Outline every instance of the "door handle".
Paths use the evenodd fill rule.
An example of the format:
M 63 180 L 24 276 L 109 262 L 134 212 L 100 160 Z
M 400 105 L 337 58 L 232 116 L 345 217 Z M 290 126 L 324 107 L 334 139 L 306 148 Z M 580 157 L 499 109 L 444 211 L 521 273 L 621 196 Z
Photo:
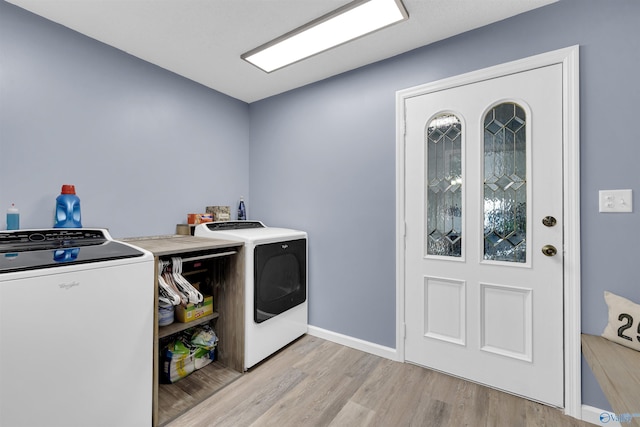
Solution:
M 551 245 L 546 245 L 542 247 L 542 252 L 544 255 L 549 257 L 554 256 L 557 254 L 557 250 L 555 246 Z

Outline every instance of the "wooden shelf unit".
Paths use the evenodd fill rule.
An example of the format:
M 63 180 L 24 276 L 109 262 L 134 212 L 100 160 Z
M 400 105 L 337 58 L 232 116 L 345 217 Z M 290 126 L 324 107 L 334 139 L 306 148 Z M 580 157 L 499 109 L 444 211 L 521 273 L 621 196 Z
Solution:
M 164 236 L 131 238 L 123 240 L 154 253 L 155 260 L 155 304 L 153 369 L 153 426 L 161 426 L 166 424 L 213 394 L 243 374 L 244 365 L 244 245 L 238 242 L 181 235 Z M 210 277 L 213 296 L 214 313 L 189 323 L 174 323 L 163 327 L 158 327 L 158 286 L 157 281 L 159 260 L 170 260 L 171 257 L 182 257 L 184 262 L 197 262 L 199 265 L 195 271 L 184 270 L 183 275 L 188 278 L 191 273 Z M 160 341 L 168 339 L 173 335 L 187 329 L 205 323 L 212 323 L 218 338 L 216 361 L 173 384 L 160 384 Z

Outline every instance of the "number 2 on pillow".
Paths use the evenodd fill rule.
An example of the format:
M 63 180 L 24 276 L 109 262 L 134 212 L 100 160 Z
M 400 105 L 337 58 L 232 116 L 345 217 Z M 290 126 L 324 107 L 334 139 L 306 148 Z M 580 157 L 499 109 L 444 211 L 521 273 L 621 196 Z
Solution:
M 623 318 L 628 322 L 618 328 L 618 336 L 626 340 L 634 342 L 631 337 L 624 335 L 623 332 L 632 327 L 634 319 L 631 315 L 625 313 L 619 314 L 618 320 L 623 321 Z M 638 334 L 636 338 L 640 343 L 640 322 L 637 329 Z

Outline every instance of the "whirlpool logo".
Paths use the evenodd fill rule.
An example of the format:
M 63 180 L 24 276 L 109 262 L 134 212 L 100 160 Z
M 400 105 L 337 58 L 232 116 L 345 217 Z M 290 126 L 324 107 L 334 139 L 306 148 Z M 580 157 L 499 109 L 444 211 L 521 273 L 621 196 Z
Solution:
M 74 282 L 64 283 L 62 283 L 58 285 L 61 289 L 68 290 L 74 287 L 76 287 L 80 285 L 80 283 L 76 281 L 72 281 Z
M 286 249 L 290 246 L 287 244 L 282 244 L 281 247 L 282 249 Z

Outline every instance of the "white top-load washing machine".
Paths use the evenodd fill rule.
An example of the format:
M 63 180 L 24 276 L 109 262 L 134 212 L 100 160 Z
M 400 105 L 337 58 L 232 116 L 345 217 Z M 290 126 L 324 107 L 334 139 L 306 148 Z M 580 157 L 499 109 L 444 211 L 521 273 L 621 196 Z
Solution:
M 0 232 L 0 426 L 15 427 L 151 426 L 152 420 L 154 284 L 154 259 L 151 253 L 125 243 L 114 241 L 105 229 L 48 229 L 7 231 Z
M 228 221 L 201 224 L 195 227 L 194 236 L 243 242 L 245 249 L 245 305 L 244 309 L 245 327 L 245 371 L 307 332 L 308 325 L 307 280 L 307 232 L 283 228 L 267 227 L 260 221 Z

